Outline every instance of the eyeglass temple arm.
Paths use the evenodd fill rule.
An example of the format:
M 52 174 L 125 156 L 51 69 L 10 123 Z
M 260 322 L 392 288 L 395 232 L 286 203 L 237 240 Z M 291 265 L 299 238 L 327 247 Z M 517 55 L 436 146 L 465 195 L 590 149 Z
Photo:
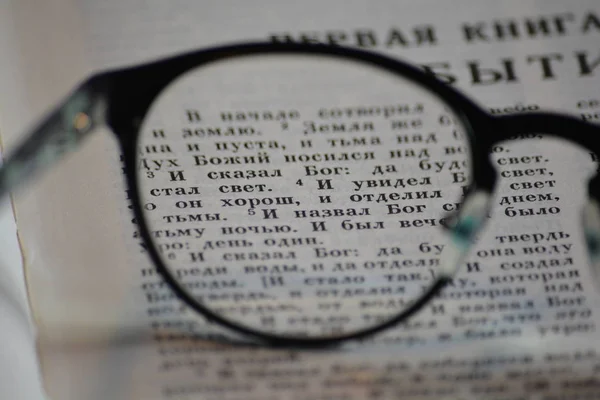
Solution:
M 105 105 L 104 96 L 88 81 L 71 94 L 61 105 L 43 119 L 29 135 L 5 160 L 4 164 L 0 168 L 0 201 L 13 190 L 33 177 L 37 173 L 44 170 L 60 159 L 67 152 L 75 149 L 88 134 L 96 127 L 105 123 Z

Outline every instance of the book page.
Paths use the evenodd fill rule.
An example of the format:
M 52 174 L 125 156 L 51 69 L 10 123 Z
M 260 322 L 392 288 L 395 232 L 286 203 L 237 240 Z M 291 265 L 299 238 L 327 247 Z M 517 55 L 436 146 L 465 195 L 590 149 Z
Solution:
M 117 146 L 109 131 L 100 131 L 79 151 L 42 179 L 16 203 L 17 219 L 26 248 L 28 286 L 40 335 L 40 355 L 46 389 L 52 398 L 237 399 L 363 399 L 396 398 L 551 399 L 594 398 L 599 391 L 599 286 L 590 269 L 580 225 L 586 178 L 596 169 L 594 157 L 586 151 L 554 141 L 542 141 L 536 132 L 494 149 L 492 159 L 501 173 L 489 222 L 451 286 L 407 323 L 370 338 L 333 349 L 309 351 L 238 346 L 209 340 L 233 336 L 225 329 L 196 317 L 161 286 L 138 239 L 124 190 Z M 598 116 L 598 36 L 600 32 L 600 10 L 594 2 L 529 2 L 509 3 L 464 1 L 442 4 L 438 2 L 256 2 L 241 5 L 230 2 L 89 2 L 76 8 L 86 23 L 80 40 L 92 69 L 115 68 L 216 44 L 249 40 L 323 41 L 367 48 L 420 65 L 462 90 L 495 114 L 557 109 L 593 122 Z M 349 167 L 349 178 L 328 181 L 327 165 L 313 155 L 334 153 L 340 135 L 320 133 L 334 128 L 329 120 L 317 120 L 319 109 L 309 104 L 290 125 L 295 130 L 310 129 L 315 151 L 303 150 L 298 139 L 285 155 L 300 160 L 282 166 L 281 176 L 296 178 L 299 169 L 308 184 L 339 187 L 343 196 L 301 198 L 289 215 L 278 207 L 279 225 L 308 227 L 320 241 L 359 228 L 353 220 L 335 219 L 333 209 L 356 209 L 385 210 L 394 222 L 392 232 L 415 238 L 401 250 L 420 251 L 422 263 L 442 263 L 433 242 L 421 241 L 423 225 L 436 223 L 416 215 L 428 177 L 451 176 L 460 184 L 464 171 L 451 163 L 459 148 L 438 149 L 430 135 L 434 120 L 398 117 L 395 130 L 379 136 L 367 127 L 353 136 L 361 152 L 373 152 L 376 163 L 360 163 L 367 171 L 341 162 L 330 167 Z M 269 232 L 248 229 L 248 214 L 239 217 L 246 225 L 232 225 L 229 210 L 221 210 L 229 219 L 200 241 L 186 240 L 195 251 L 209 241 L 225 240 L 225 229 L 233 229 L 237 241 L 287 240 L 287 235 L 259 236 Z M 215 107 L 208 123 L 183 119 L 181 129 L 207 129 L 214 126 L 237 126 L 219 106 L 221 91 L 203 93 Z M 421 164 L 419 179 L 397 183 L 397 175 L 384 175 L 391 157 Z M 210 140 L 204 163 L 219 164 L 225 147 L 216 143 L 241 143 L 236 140 Z M 330 285 L 323 288 L 323 296 L 360 296 L 347 280 L 336 293 Z M 393 126 L 383 111 L 371 113 L 373 127 Z M 336 263 L 324 263 L 336 279 L 361 276 L 359 272 L 335 271 Z M 295 194 L 286 183 L 259 182 L 271 188 Z M 366 270 L 368 260 L 357 256 L 344 260 Z M 214 253 L 223 260 L 228 253 L 250 254 L 253 250 L 219 250 Z M 188 198 L 156 198 L 158 208 Z M 317 220 L 301 220 L 302 212 L 316 211 Z M 390 279 L 406 279 L 403 271 L 388 271 Z M 263 130 L 269 124 L 254 120 L 249 127 Z M 149 181 L 146 192 L 165 187 Z M 355 122 L 346 112 L 338 123 Z M 146 122 L 149 130 L 161 128 L 157 122 Z M 227 167 L 215 166 L 215 171 L 233 173 Z M 68 90 L 56 83 L 54 93 Z M 214 194 L 199 199 L 209 204 Z M 327 218 L 328 233 L 319 223 Z M 247 271 L 244 280 L 258 279 Z M 445 208 L 452 212 L 454 197 Z M 360 102 L 343 106 L 371 106 Z M 262 104 L 259 115 L 269 110 Z
M 2 323 L 2 329 L 0 333 L 0 341 L 3 347 L 0 357 L 0 398 L 21 398 L 29 400 L 39 400 L 44 399 L 36 349 L 34 329 L 31 322 L 23 272 L 13 213 L 9 202 L 4 202 L 0 207 L 0 319 Z

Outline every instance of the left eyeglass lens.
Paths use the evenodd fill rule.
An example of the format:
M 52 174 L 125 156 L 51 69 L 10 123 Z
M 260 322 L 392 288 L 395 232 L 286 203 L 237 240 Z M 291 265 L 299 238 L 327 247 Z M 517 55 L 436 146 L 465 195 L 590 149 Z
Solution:
M 142 211 L 152 241 L 169 273 L 201 306 L 232 322 L 272 334 L 317 337 L 345 334 L 377 325 L 408 308 L 439 275 L 443 252 L 450 239 L 439 220 L 456 209 L 470 176 L 469 144 L 459 120 L 435 94 L 405 78 L 364 62 L 321 55 L 284 55 L 238 56 L 195 69 L 175 80 L 155 99 L 143 124 L 138 145 L 137 176 Z

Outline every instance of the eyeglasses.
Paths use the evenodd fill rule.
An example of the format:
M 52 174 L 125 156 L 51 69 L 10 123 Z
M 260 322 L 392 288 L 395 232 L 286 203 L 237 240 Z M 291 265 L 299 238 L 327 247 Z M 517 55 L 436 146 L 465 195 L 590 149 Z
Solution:
M 120 145 L 129 193 L 142 244 L 167 286 L 147 295 L 163 301 L 174 295 L 207 319 L 274 345 L 325 345 L 370 335 L 399 323 L 423 308 L 451 281 L 488 217 L 497 174 L 489 157 L 499 143 L 519 135 L 539 132 L 565 138 L 598 154 L 600 128 L 566 115 L 541 112 L 492 116 L 456 90 L 438 81 L 434 76 L 401 61 L 367 51 L 314 44 L 255 43 L 203 50 L 135 67 L 98 74 L 87 80 L 41 123 L 0 169 L 0 197 L 73 149 L 98 126 L 110 126 Z M 589 200 L 584 209 L 583 226 L 592 261 L 600 256 L 600 186 L 596 175 L 589 182 Z M 514 207 L 506 211 L 518 216 L 533 212 Z M 543 213 L 556 214 L 555 207 L 547 207 Z

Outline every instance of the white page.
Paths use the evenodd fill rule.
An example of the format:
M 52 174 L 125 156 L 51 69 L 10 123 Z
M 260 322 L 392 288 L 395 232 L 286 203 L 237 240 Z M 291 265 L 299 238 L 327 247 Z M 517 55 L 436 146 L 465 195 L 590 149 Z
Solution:
M 15 222 L 10 202 L 6 201 L 0 205 L 0 319 L 2 326 L 0 333 L 0 340 L 2 347 L 0 354 L 0 398 L 20 398 L 30 400 L 39 400 L 44 399 L 35 342 L 35 331 L 31 322 L 28 301 Z M 2 159 L 0 154 L 0 165 Z
M 0 319 L 2 323 L 0 338 L 2 349 L 0 356 L 0 398 L 21 398 L 31 400 L 39 400 L 44 399 L 36 350 L 34 330 L 31 323 L 26 295 L 22 266 L 16 234 L 16 228 L 12 211 L 10 204 L 4 203 L 0 210 Z
M 156 344 L 123 328 L 146 328 L 144 296 L 139 289 L 139 270 L 130 268 L 140 256 L 126 249 L 132 232 L 122 202 L 119 183 L 107 152 L 116 150 L 107 133 L 103 133 L 45 179 L 28 196 L 35 198 L 43 194 L 46 201 L 33 208 L 25 202 L 16 209 L 25 234 L 44 258 L 31 259 L 28 270 L 34 305 L 43 339 L 42 354 L 45 382 L 51 395 L 62 398 L 165 398 L 167 388 L 179 387 L 213 398 L 294 398 L 340 395 L 363 397 L 380 392 L 385 399 L 401 396 L 419 398 L 419 369 L 431 387 L 439 386 L 450 395 L 492 398 L 494 390 L 514 395 L 533 390 L 535 378 L 519 376 L 518 371 L 537 371 L 551 386 L 541 386 L 537 392 L 543 398 L 562 391 L 568 394 L 593 393 L 598 360 L 593 351 L 599 346 L 590 321 L 587 333 L 541 335 L 536 323 L 521 323 L 522 335 L 499 340 L 473 339 L 412 348 L 402 345 L 365 344 L 343 353 L 270 351 L 246 352 L 236 348 L 204 344 L 186 347 L 188 356 L 158 357 Z M 85 45 L 94 67 L 117 66 L 216 43 L 252 38 L 268 39 L 270 34 L 370 28 L 385 36 L 390 26 L 409 27 L 421 22 L 435 25 L 443 46 L 379 49 L 390 54 L 423 63 L 450 61 L 459 77 L 459 86 L 487 106 L 501 108 L 520 103 L 575 112 L 578 101 L 595 98 L 597 78 L 576 78 L 577 65 L 568 57 L 573 51 L 588 50 L 593 61 L 597 33 L 581 34 L 582 18 L 594 3 L 571 8 L 558 2 L 506 4 L 466 2 L 443 9 L 434 3 L 392 4 L 355 2 L 326 6 L 306 3 L 246 5 L 228 3 L 198 4 L 192 2 L 99 4 L 90 2 L 84 8 L 89 27 Z M 574 21 L 569 35 L 510 42 L 464 44 L 459 30 L 462 22 L 560 14 L 571 11 Z M 496 65 L 503 57 L 514 57 L 522 83 L 494 86 L 471 86 L 465 65 L 468 60 L 485 60 L 482 65 Z M 540 66 L 526 61 L 527 54 L 564 53 L 565 60 L 556 69 L 567 76 L 556 80 L 540 78 Z M 455 383 L 459 377 L 443 379 L 432 369 L 417 366 L 425 360 L 440 360 L 449 366 L 447 370 L 466 374 L 484 370 L 485 383 Z M 579 232 L 570 224 L 524 219 L 517 233 L 565 229 L 575 238 Z M 494 235 L 514 232 L 515 225 L 498 215 L 494 231 L 482 235 L 479 251 L 495 247 Z M 554 147 L 549 155 L 558 176 L 565 167 L 558 156 L 584 159 L 580 152 L 564 153 L 561 147 Z M 588 304 L 593 308 L 599 301 L 588 271 L 580 265 Z M 277 369 L 291 374 L 283 380 L 296 390 L 272 388 Z M 563 386 L 568 379 L 589 382 L 576 388 Z M 453 369 L 450 360 L 478 359 Z M 338 383 L 326 390 L 322 385 L 326 377 Z M 187 367 L 172 366 L 165 372 L 165 361 L 178 362 Z M 282 359 L 282 364 L 261 362 L 266 357 Z M 573 369 L 564 373 L 548 371 L 554 366 Z M 578 219 L 575 203 L 567 221 Z M 561 361 L 548 361 L 547 354 L 551 352 Z M 392 332 L 381 338 L 406 337 Z M 430 313 L 415 321 L 432 321 Z M 560 196 L 564 196 L 571 188 L 562 186 Z M 77 187 L 76 197 L 65 189 Z M 83 343 L 86 339 L 98 340 L 95 345 Z M 522 357 L 535 357 L 530 364 Z M 348 368 L 335 367 L 336 361 Z M 572 162 L 575 171 L 582 170 Z

